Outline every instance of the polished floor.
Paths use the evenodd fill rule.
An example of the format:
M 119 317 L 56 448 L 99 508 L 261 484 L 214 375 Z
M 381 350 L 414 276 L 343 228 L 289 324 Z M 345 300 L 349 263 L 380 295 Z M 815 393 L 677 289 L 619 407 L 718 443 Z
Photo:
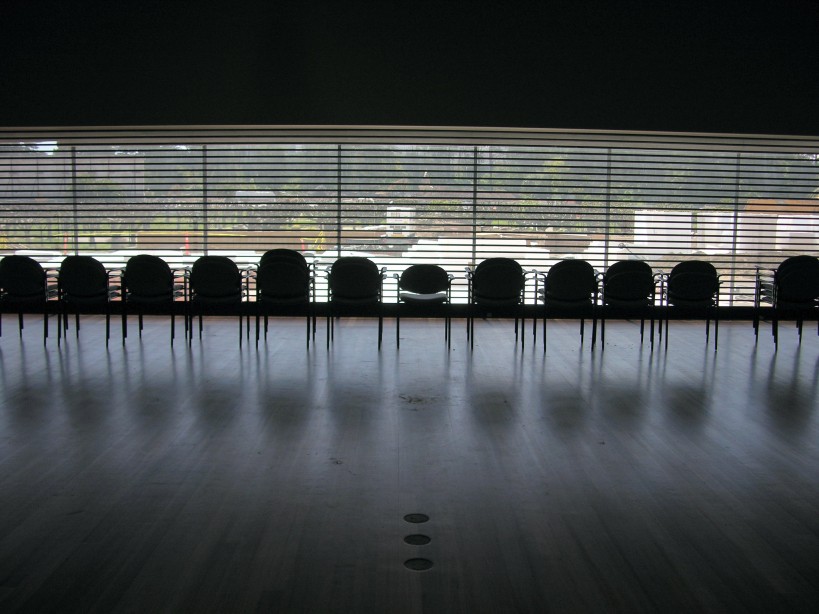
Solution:
M 266 343 L 238 346 L 235 319 L 209 318 L 202 341 L 170 346 L 168 320 L 149 318 L 141 341 L 133 327 L 124 348 L 116 334 L 106 351 L 101 317 L 85 317 L 79 340 L 71 336 L 58 349 L 54 335 L 43 348 L 39 320 L 31 318 L 20 339 L 14 318 L 5 317 L 0 354 L 0 612 L 362 612 L 813 612 L 819 600 L 819 339 L 811 326 L 800 348 L 793 327 L 783 327 L 777 352 L 765 327 L 757 346 L 749 323 L 722 323 L 718 353 L 706 344 L 702 323 L 673 322 L 668 352 L 640 344 L 637 323 L 609 322 L 605 349 L 580 345 L 576 321 L 549 322 L 547 353 L 528 339 L 524 350 L 516 346 L 510 321 L 478 321 L 474 351 L 467 347 L 463 320 L 453 321 L 453 348 L 446 350 L 441 321 L 402 319 L 400 351 L 395 347 L 393 322 L 386 320 L 383 349 L 377 351 L 375 321 L 344 319 L 335 328 L 335 343 L 327 351 L 321 322 L 314 347 L 305 351 L 303 320 L 274 320 Z M 406 544 L 409 535 L 427 535 L 427 545 Z M 407 514 L 425 514 L 428 522 L 407 523 Z

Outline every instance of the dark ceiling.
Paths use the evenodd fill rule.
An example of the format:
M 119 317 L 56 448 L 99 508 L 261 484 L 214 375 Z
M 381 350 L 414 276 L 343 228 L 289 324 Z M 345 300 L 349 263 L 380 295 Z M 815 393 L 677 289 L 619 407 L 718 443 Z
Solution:
M 294 124 L 485 126 L 762 133 L 819 135 L 819 4 L 811 0 L 729 1 L 545 1 L 522 9 L 511 3 L 385 3 L 305 2 L 228 3 L 155 1 L 90 3 L 4 0 L 0 7 L 0 126 L 103 125 Z

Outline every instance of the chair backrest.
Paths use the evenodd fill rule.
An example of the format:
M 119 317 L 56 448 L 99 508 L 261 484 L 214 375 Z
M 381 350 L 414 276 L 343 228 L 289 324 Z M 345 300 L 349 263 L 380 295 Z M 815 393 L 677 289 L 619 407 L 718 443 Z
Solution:
M 108 292 L 108 274 L 101 262 L 90 256 L 73 255 L 65 257 L 61 264 L 59 272 L 59 287 L 64 296 L 71 298 L 107 298 Z
M 369 298 L 376 299 L 380 298 L 382 279 L 378 266 L 366 257 L 340 257 L 331 266 L 328 282 L 332 298 L 340 298 L 354 300 L 360 300 Z
M 204 298 L 220 298 L 241 297 L 242 287 L 242 276 L 237 265 L 229 258 L 225 256 L 202 256 L 195 261 L 192 267 L 190 275 L 190 284 L 192 295 Z
M 306 301 L 309 300 L 311 279 L 310 272 L 306 265 L 295 259 L 287 258 L 270 258 L 260 264 L 256 274 L 256 287 L 258 295 L 268 300 L 289 300 L 302 298 Z
M 719 282 L 717 270 L 711 263 L 705 261 L 693 260 L 681 262 L 674 266 L 668 276 L 668 294 L 673 303 L 674 298 L 690 301 L 706 301 L 712 299 L 717 293 L 719 289 Z
M 126 264 L 123 280 L 125 288 L 129 294 L 139 297 L 146 297 L 153 298 L 166 296 L 170 301 L 173 297 L 174 277 L 169 265 L 161 257 L 145 254 L 141 254 L 130 258 Z
M 298 264 L 307 269 L 309 266 L 304 256 L 299 252 L 294 250 L 281 248 L 277 248 L 266 251 L 261 257 L 258 264 L 259 268 L 269 261 L 278 261 L 287 260 Z
M 403 271 L 399 279 L 398 285 L 400 290 L 420 294 L 433 294 L 447 291 L 449 287 L 450 283 L 448 275 L 442 267 L 432 264 L 416 264 L 409 267 Z
M 591 264 L 584 260 L 576 259 L 566 259 L 558 262 L 552 266 L 546 274 L 545 289 L 545 298 L 563 301 L 577 301 L 590 300 L 597 289 L 597 282 L 594 269 Z
M 471 284 L 471 289 L 473 300 L 487 299 L 492 300 L 521 300 L 525 281 L 525 277 L 522 267 L 515 259 L 501 257 L 487 259 L 478 264 L 472 275 Z
M 29 256 L 9 255 L 0 260 L 0 286 L 10 299 L 19 298 L 29 298 L 40 297 L 45 298 L 46 284 L 46 274 L 41 264 Z
M 808 302 L 819 298 L 819 258 L 807 255 L 789 257 L 781 263 L 777 269 L 775 277 L 777 292 L 777 300 L 783 300 L 789 302 Z
M 639 260 L 623 260 L 614 263 L 608 268 L 603 278 L 604 295 L 606 299 L 614 299 L 624 301 L 637 301 L 643 299 L 647 299 L 653 294 L 655 287 L 653 272 L 650 266 L 646 262 Z

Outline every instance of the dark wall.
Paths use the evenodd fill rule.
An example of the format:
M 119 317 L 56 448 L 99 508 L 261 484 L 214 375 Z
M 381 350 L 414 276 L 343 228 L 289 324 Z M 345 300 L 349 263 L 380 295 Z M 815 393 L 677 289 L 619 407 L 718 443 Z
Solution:
M 136 1 L 99 3 L 4 0 L 0 5 L 0 125 L 352 124 L 485 126 L 769 133 L 819 135 L 819 4 L 812 0 L 607 1 L 542 1 L 534 8 L 518 8 L 511 2 L 418 3 L 268 2 L 257 5 L 234 0 L 219 8 L 211 2 Z

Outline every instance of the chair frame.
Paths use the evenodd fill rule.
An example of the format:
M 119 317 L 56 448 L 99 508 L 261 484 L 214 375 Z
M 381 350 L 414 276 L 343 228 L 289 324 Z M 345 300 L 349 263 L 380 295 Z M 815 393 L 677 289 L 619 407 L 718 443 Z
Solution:
M 174 304 L 177 298 L 182 297 L 186 304 L 188 299 L 187 274 L 188 268 L 172 268 L 161 258 L 148 254 L 142 254 L 130 258 L 122 272 L 122 290 L 121 294 L 122 304 L 122 341 L 124 346 L 127 335 L 127 317 L 129 313 L 129 306 L 134 304 L 137 308 L 139 338 L 142 338 L 144 305 L 168 303 L 170 308 L 171 324 L 171 346 L 173 346 L 175 335 L 175 320 L 176 312 Z M 167 266 L 171 276 L 171 289 L 169 295 L 158 295 L 146 298 L 132 298 L 132 293 L 128 286 L 127 272 L 129 263 L 136 258 L 146 257 L 155 258 Z M 185 333 L 187 338 L 187 330 L 188 320 L 185 316 Z M 178 279 L 183 281 L 177 284 Z
M 710 262 L 699 260 L 691 260 L 677 263 L 668 274 L 662 273 L 661 289 L 662 293 L 661 301 L 665 323 L 665 332 L 664 347 L 667 351 L 669 339 L 669 321 L 672 308 L 691 309 L 704 308 L 706 317 L 706 344 L 710 338 L 711 311 L 713 312 L 714 326 L 714 351 L 716 352 L 718 348 L 719 320 L 719 302 L 721 279 L 714 266 Z M 706 265 L 714 270 L 715 287 L 710 298 L 702 300 L 702 305 L 675 305 L 671 297 L 671 290 L 670 286 L 675 276 L 692 273 L 684 269 L 691 267 L 700 267 Z M 707 299 L 708 304 L 704 305 Z
M 30 305 L 43 308 L 43 342 L 45 346 L 49 335 L 48 318 L 50 314 L 49 304 L 58 298 L 57 281 L 57 270 L 43 268 L 41 264 L 29 256 L 16 255 L 4 256 L 0 262 L 0 274 L 4 265 L 9 266 L 8 262 L 18 262 L 32 271 L 38 274 L 42 273 L 42 292 L 38 292 L 24 295 L 10 294 L 4 280 L 0 277 L 0 304 L 10 303 L 18 306 L 18 330 L 21 337 L 24 327 L 24 313 L 23 306 Z M 2 310 L 0 310 L 0 336 L 2 336 Z
M 259 262 L 250 274 L 249 279 L 253 281 L 255 288 L 255 295 L 256 347 L 258 347 L 260 336 L 260 318 L 264 321 L 263 327 L 265 339 L 267 338 L 268 330 L 269 311 L 265 308 L 269 306 L 290 306 L 302 304 L 301 298 L 287 299 L 280 301 L 265 299 L 262 288 L 258 282 L 259 274 L 271 261 L 281 263 L 285 262 L 296 263 L 299 267 L 303 265 L 307 275 L 307 291 L 303 302 L 305 306 L 307 327 L 306 344 L 308 351 L 310 346 L 311 336 L 315 338 L 316 320 L 313 305 L 315 301 L 315 280 L 314 263 L 309 263 L 299 251 L 286 249 L 273 249 L 264 253 Z
M 610 308 L 632 310 L 640 316 L 640 335 L 641 345 L 644 341 L 645 323 L 647 313 L 650 319 L 650 347 L 654 348 L 655 316 L 654 310 L 657 294 L 658 275 L 654 273 L 649 264 L 642 260 L 621 260 L 611 264 L 602 276 L 601 290 L 600 329 L 601 342 L 605 349 L 605 322 Z M 608 287 L 612 280 L 618 276 L 632 274 L 636 271 L 629 263 L 640 263 L 639 267 L 643 269 L 651 280 L 651 287 L 646 296 L 632 299 L 625 299 L 613 298 L 609 295 Z
M 58 319 L 58 347 L 61 342 L 63 331 L 68 331 L 68 316 L 72 305 L 76 308 L 74 312 L 75 318 L 75 336 L 79 339 L 80 323 L 80 317 L 83 305 L 90 305 L 99 304 L 104 307 L 106 347 L 110 344 L 110 327 L 111 305 L 112 299 L 121 297 L 121 285 L 112 285 L 111 280 L 122 276 L 122 270 L 106 268 L 99 260 L 91 256 L 67 256 L 60 267 L 57 279 L 58 285 L 58 297 L 61 315 Z M 65 265 L 67 260 L 76 258 L 89 259 L 85 262 L 93 262 L 98 264 L 105 276 L 105 284 L 104 299 L 102 293 L 93 297 L 74 297 L 70 291 L 65 288 Z
M 781 280 L 789 274 L 789 269 L 794 270 L 800 263 L 809 260 L 817 268 L 817 259 L 809 255 L 790 256 L 782 261 L 776 269 L 765 272 L 759 267 L 756 268 L 756 279 L 754 301 L 754 312 L 753 323 L 756 341 L 758 341 L 760 317 L 763 301 L 771 304 L 771 331 L 775 344 L 778 348 L 780 311 L 792 311 L 796 313 L 796 324 L 799 342 L 801 345 L 803 333 L 804 314 L 812 309 L 819 309 L 819 297 L 815 297 L 804 302 L 785 307 L 780 306 Z M 817 335 L 819 335 L 819 318 L 817 324 Z
M 448 307 L 451 303 L 451 287 L 454 276 L 438 265 L 432 264 L 415 264 L 408 267 L 401 273 L 394 273 L 393 277 L 396 281 L 396 304 L 408 303 L 419 306 L 445 305 L 444 326 L 445 341 L 449 349 L 451 345 L 451 319 Z M 418 290 L 433 290 L 433 288 L 419 286 L 410 281 L 410 287 L 402 286 L 402 283 L 407 283 L 406 276 L 425 269 L 433 270 L 429 268 L 433 266 L 437 275 L 439 270 L 444 275 L 441 279 L 446 281 L 443 289 L 430 292 L 424 292 Z M 400 310 L 396 315 L 396 347 L 400 349 Z
M 525 320 L 523 309 L 525 302 L 525 294 L 528 278 L 527 274 L 515 259 L 503 257 L 494 257 L 485 259 L 473 267 L 466 267 L 465 271 L 468 285 L 467 339 L 470 345 L 470 349 L 474 349 L 474 321 L 477 310 L 495 307 L 503 310 L 508 308 L 512 309 L 514 320 L 515 344 L 520 339 L 522 351 L 525 346 Z M 510 266 L 520 271 L 520 288 L 515 299 L 511 293 L 508 297 L 503 297 L 499 299 L 494 299 L 477 296 L 475 292 L 475 278 L 488 268 L 495 266 Z
M 326 342 L 328 351 L 334 337 L 335 319 L 341 317 L 337 308 L 375 305 L 377 310 L 378 324 L 378 349 L 381 349 L 383 334 L 383 282 L 386 277 L 386 267 L 379 268 L 371 259 L 357 256 L 345 256 L 338 259 L 325 269 L 325 273 L 327 280 L 328 305 L 326 320 Z M 345 299 L 337 299 L 334 295 L 332 277 L 335 266 L 346 266 L 355 262 L 368 267 L 365 261 L 371 264 L 378 273 L 378 287 L 376 299 L 371 302 L 363 301 L 354 305 L 353 303 L 343 304 Z
M 558 262 L 545 272 L 532 271 L 536 278 L 535 295 L 535 301 L 543 301 L 544 309 L 542 318 L 543 322 L 543 351 L 546 352 L 547 344 L 547 322 L 549 314 L 549 307 L 546 295 L 549 274 L 556 266 L 565 267 L 564 263 L 583 263 L 592 270 L 594 286 L 589 293 L 588 302 L 585 297 L 576 301 L 574 307 L 582 309 L 589 306 L 592 323 L 592 334 L 591 347 L 595 348 L 597 337 L 597 317 L 601 286 L 602 275 L 594 269 L 588 261 L 580 259 L 572 259 L 568 258 Z M 585 338 L 585 316 L 581 314 L 580 321 L 580 328 L 581 346 Z M 537 317 L 533 321 L 533 334 L 536 338 L 537 331 L 536 327 Z M 538 286 L 542 280 L 542 289 Z M 567 305 L 567 308 L 572 308 L 572 305 Z
M 203 324 L 203 306 L 208 302 L 207 298 L 197 300 L 194 275 L 197 263 L 204 262 L 210 259 L 230 262 L 235 267 L 239 275 L 239 293 L 236 302 L 239 313 L 239 345 L 241 349 L 243 342 L 243 313 L 242 308 L 243 300 L 247 295 L 249 283 L 248 269 L 240 269 L 233 260 L 225 256 L 209 256 L 205 255 L 197 259 L 186 272 L 185 278 L 187 288 L 186 329 L 188 333 L 188 344 L 192 345 L 193 331 L 193 320 L 198 314 L 198 323 L 199 339 L 202 340 Z M 233 302 L 232 297 L 228 296 L 223 304 L 229 305 Z M 247 333 L 249 337 L 249 317 L 248 315 Z M 195 307 L 201 307 L 196 314 Z

